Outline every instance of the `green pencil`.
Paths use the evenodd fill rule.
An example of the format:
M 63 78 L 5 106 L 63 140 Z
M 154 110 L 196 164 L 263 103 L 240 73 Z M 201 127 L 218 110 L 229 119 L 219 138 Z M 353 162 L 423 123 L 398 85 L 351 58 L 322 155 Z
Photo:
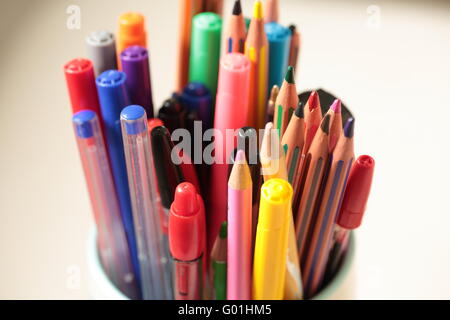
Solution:
M 226 300 L 227 292 L 227 222 L 223 221 L 219 234 L 214 244 L 211 254 L 211 260 L 213 276 L 214 296 L 215 300 Z

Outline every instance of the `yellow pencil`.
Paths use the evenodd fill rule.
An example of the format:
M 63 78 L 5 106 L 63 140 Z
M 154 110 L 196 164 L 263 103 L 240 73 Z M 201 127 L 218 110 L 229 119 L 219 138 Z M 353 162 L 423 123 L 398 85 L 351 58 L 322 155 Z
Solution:
M 270 179 L 264 183 L 261 189 L 261 195 L 258 226 L 257 230 L 255 248 L 253 278 L 253 299 L 258 300 L 280 300 L 284 298 L 284 293 L 286 266 L 286 258 L 288 242 L 289 216 L 291 214 L 292 188 L 286 180 L 280 179 Z

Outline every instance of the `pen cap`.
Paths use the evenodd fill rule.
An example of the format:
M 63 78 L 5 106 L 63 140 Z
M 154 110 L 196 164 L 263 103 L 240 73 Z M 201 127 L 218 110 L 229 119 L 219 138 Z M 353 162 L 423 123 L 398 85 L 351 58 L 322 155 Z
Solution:
M 126 134 L 131 135 L 139 134 L 145 131 L 147 127 L 146 126 L 147 118 L 145 110 L 142 106 L 136 105 L 131 105 L 124 108 L 121 113 L 120 118 L 124 129 Z
M 219 15 L 211 12 L 204 12 L 194 16 L 192 22 L 191 46 L 190 50 L 189 73 L 189 82 L 199 82 L 204 84 L 210 91 L 213 97 L 215 96 L 217 85 L 217 77 L 220 54 L 222 20 Z
M 375 163 L 374 159 L 367 155 L 362 155 L 356 160 L 351 169 L 348 180 L 340 212 L 337 221 L 338 225 L 346 229 L 354 229 L 360 226 L 361 224 L 370 192 L 374 169 Z
M 132 45 L 138 45 L 146 47 L 146 32 L 144 26 L 144 16 L 138 13 L 128 12 L 120 15 L 118 20 L 119 26 L 118 32 L 117 47 L 119 54 L 126 48 Z
M 162 203 L 167 210 L 173 202 L 174 193 L 176 188 L 184 179 L 180 166 L 174 163 L 172 157 L 172 150 L 174 146 L 167 128 L 162 126 L 154 128 L 151 133 L 151 138 L 152 152 L 154 160 L 154 164 Z
M 87 53 L 88 57 L 92 60 L 94 68 L 95 73 L 96 77 L 104 71 L 112 69 L 117 69 L 116 48 L 114 34 L 108 31 L 94 31 L 86 37 L 86 45 Z
M 99 126 L 97 117 L 95 112 L 91 110 L 81 110 L 73 115 L 72 120 L 74 128 L 77 138 L 86 139 L 91 138 L 96 135 L 94 134 L 99 132 Z
M 101 106 L 102 116 L 107 126 L 111 128 L 117 126 L 117 123 L 120 117 L 120 113 L 125 106 L 130 105 L 129 99 L 125 84 L 126 80 L 126 76 L 123 72 L 115 70 L 109 70 L 102 73 L 97 77 L 96 81 L 99 98 Z
M 67 62 L 64 66 L 64 71 L 69 94 L 73 113 L 75 113 L 81 110 L 86 109 L 92 110 L 98 113 L 99 111 L 99 102 L 96 88 L 95 87 L 95 81 L 93 65 L 89 59 L 77 58 Z
M 122 70 L 127 76 L 127 81 L 126 83 L 131 102 L 131 103 L 143 106 L 146 111 L 148 117 L 153 117 L 153 106 L 151 85 L 149 65 L 149 58 L 147 49 L 141 46 L 133 45 L 123 50 L 120 55 Z
M 212 101 L 210 92 L 207 87 L 203 84 L 198 82 L 191 82 L 185 87 L 179 97 L 180 102 L 186 109 L 190 111 L 195 110 L 198 112 L 199 119 L 203 121 L 203 128 L 206 129 L 210 128 L 212 120 Z
M 178 99 L 173 97 L 164 101 L 158 112 L 158 117 L 163 121 L 166 128 L 171 132 L 178 128 L 183 128 L 184 126 L 185 111 L 183 107 L 180 103 Z
M 289 51 L 290 45 L 291 31 L 287 28 L 275 22 L 265 23 L 265 31 L 268 39 L 269 45 L 269 81 L 268 86 L 269 90 L 274 85 L 281 86 L 288 64 Z
M 275 179 L 270 179 L 263 184 L 261 188 L 260 201 L 260 208 L 258 225 L 258 229 L 263 229 L 272 230 L 281 228 L 287 225 L 292 200 L 293 190 L 290 184 L 285 179 L 273 178 Z
M 169 241 L 171 254 L 175 259 L 183 261 L 191 261 L 200 257 L 204 249 L 205 223 L 202 201 L 195 188 L 191 183 L 183 182 L 177 186 L 174 195 L 174 200 L 170 207 L 169 220 Z

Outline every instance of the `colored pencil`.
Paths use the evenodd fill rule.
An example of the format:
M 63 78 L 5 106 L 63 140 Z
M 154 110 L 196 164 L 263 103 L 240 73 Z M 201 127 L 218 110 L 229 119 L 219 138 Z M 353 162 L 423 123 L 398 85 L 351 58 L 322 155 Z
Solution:
M 279 93 L 279 87 L 276 85 L 274 85 L 271 90 L 270 96 L 267 104 L 266 117 L 265 123 L 269 122 L 273 122 L 275 108 L 275 104 L 277 97 Z
M 268 41 L 264 29 L 264 25 L 262 7 L 262 2 L 258 0 L 254 2 L 253 15 L 245 44 L 245 54 L 249 59 L 251 63 L 250 72 L 249 105 L 251 118 L 248 125 L 261 130 L 264 126 L 264 122 L 266 114 L 268 74 Z
M 291 32 L 291 37 L 290 44 L 289 57 L 288 64 L 294 67 L 298 74 L 297 64 L 298 60 L 298 57 L 300 53 L 300 46 L 301 42 L 300 38 L 300 34 L 294 24 L 293 24 L 289 26 L 289 28 Z
M 223 11 L 223 0 L 203 0 L 204 2 L 204 11 L 207 12 L 213 12 L 219 15 L 222 15 Z
M 305 140 L 304 155 L 308 151 L 316 132 L 319 127 L 322 120 L 322 114 L 319 96 L 317 92 L 313 91 L 307 101 L 304 109 L 305 129 Z
M 292 114 L 298 104 L 299 99 L 298 98 L 297 91 L 294 78 L 294 70 L 292 66 L 288 66 L 285 78 L 283 82 L 275 103 L 274 122 L 275 128 L 279 130 L 280 137 L 282 137 L 287 127 Z
M 332 153 L 336 146 L 336 145 L 342 134 L 342 123 L 341 106 L 341 102 L 339 99 L 335 99 L 335 100 L 328 110 L 327 114 L 330 114 L 330 123 L 329 146 L 329 153 Z
M 238 150 L 228 183 L 228 236 L 227 293 L 227 300 L 249 300 L 251 296 L 252 237 L 252 180 L 245 156 L 244 150 Z
M 245 21 L 242 12 L 241 4 L 240 0 L 235 0 L 231 17 L 229 18 L 229 22 L 228 26 L 226 30 L 225 38 L 226 44 L 226 52 L 230 53 L 233 52 L 237 52 L 244 53 L 244 48 L 247 31 L 246 30 Z
M 227 223 L 225 220 L 221 225 L 220 230 L 211 252 L 211 263 L 212 271 L 211 269 L 212 279 L 213 285 L 214 295 L 213 295 L 216 300 L 227 300 Z
M 279 5 L 278 0 L 266 0 L 265 3 L 264 10 L 265 14 L 265 18 L 264 19 L 265 23 L 274 22 L 278 22 L 279 18 Z

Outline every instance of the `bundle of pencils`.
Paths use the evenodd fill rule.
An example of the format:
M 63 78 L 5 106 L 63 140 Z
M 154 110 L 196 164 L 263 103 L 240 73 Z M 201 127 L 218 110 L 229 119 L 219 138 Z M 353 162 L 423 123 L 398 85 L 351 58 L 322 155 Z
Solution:
M 310 92 L 307 101 L 297 94 L 294 70 L 298 58 L 300 36 L 295 26 L 285 27 L 279 23 L 278 1 L 255 1 L 249 26 L 244 17 L 240 1 L 236 0 L 225 33 L 222 38 L 222 0 L 180 0 L 180 25 L 176 87 L 174 94 L 163 102 L 155 119 L 144 16 L 136 12 L 120 15 L 117 42 L 113 33 L 105 31 L 94 32 L 86 38 L 89 59 L 79 58 L 69 61 L 64 67 L 73 114 L 73 125 L 87 183 L 97 229 L 99 255 L 106 274 L 121 291 L 132 299 L 303 299 L 315 296 L 338 272 L 349 246 L 350 232 L 361 224 L 370 190 L 374 161 L 370 156 L 354 157 L 353 144 L 355 121 L 353 117 L 341 116 L 344 108 L 338 99 L 328 105 L 322 117 L 321 92 Z M 227 44 L 222 54 L 221 43 Z

